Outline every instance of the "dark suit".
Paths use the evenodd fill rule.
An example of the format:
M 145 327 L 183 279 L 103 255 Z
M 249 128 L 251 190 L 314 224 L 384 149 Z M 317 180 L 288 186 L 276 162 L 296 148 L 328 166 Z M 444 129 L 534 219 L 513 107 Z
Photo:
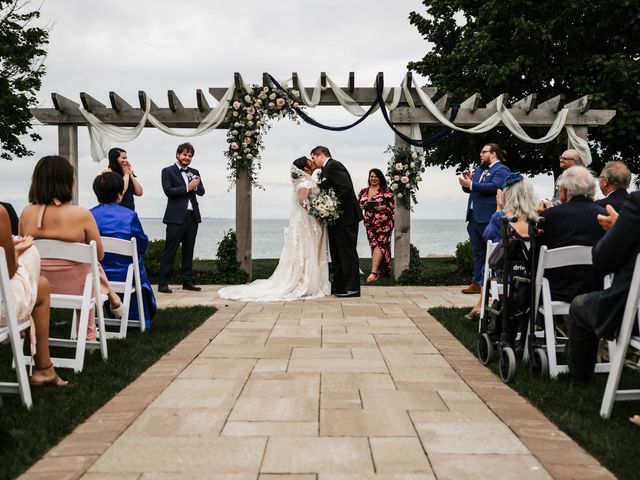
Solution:
M 163 190 L 168 199 L 163 221 L 166 225 L 166 241 L 158 276 L 158 285 L 167 285 L 178 246 L 182 243 L 182 283 L 192 283 L 192 266 L 193 254 L 198 227 L 201 220 L 197 197 L 204 195 L 205 191 L 202 181 L 195 190 L 187 191 L 187 184 L 179 167 L 175 164 L 163 169 L 161 177 Z M 199 176 L 199 172 L 195 169 L 188 167 L 187 174 Z M 193 210 L 187 210 L 190 201 Z
M 473 171 L 471 189 L 462 187 L 464 192 L 469 194 L 466 217 L 468 232 L 474 254 L 474 270 L 472 282 L 481 285 L 482 281 L 482 273 L 485 261 L 486 249 L 486 243 L 483 238 L 484 231 L 496 209 L 496 190 L 503 188 L 504 181 L 510 172 L 509 168 L 500 162 L 496 162 L 489 167 L 486 175 L 482 175 L 486 171 L 478 167 Z
M 631 281 L 636 257 L 640 250 L 640 192 L 632 192 L 628 197 L 620 211 L 620 215 L 614 225 L 593 248 L 593 264 L 601 274 L 615 273 L 612 284 L 607 290 L 595 291 L 578 297 L 571 303 L 569 327 L 569 364 L 576 377 L 587 381 L 593 372 L 598 348 L 598 338 L 614 339 L 620 326 Z
M 596 201 L 595 203 L 605 208 L 607 204 L 610 205 L 617 211 L 615 212 L 620 212 L 621 207 L 627 199 L 628 193 L 626 189 L 620 189 L 612 191 L 606 198 L 604 198 Z
M 606 214 L 605 210 L 590 199 L 581 196 L 573 198 L 568 202 L 546 209 L 541 215 L 545 220 L 542 227 L 544 231 L 540 239 L 540 244 L 545 245 L 550 249 L 573 245 L 594 246 L 605 233 L 597 220 L 597 214 Z M 552 299 L 569 302 L 577 295 L 602 288 L 602 277 L 598 275 L 592 266 L 571 266 L 549 270 L 546 275 L 549 280 Z
M 320 188 L 326 190 L 333 188 L 339 200 L 343 211 L 335 224 L 328 227 L 330 253 L 333 267 L 332 293 L 349 292 L 360 292 L 359 265 L 359 258 L 357 252 L 358 223 L 363 220 L 363 215 L 357 200 L 350 175 L 344 165 L 329 157 L 322 168 Z

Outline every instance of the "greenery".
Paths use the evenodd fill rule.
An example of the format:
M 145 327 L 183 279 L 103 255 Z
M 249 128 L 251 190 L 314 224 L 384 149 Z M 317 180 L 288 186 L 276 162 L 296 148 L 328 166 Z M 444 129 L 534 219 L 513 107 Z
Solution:
M 467 241 L 457 243 L 456 246 L 455 256 L 459 271 L 466 274 L 471 275 L 473 272 L 473 267 L 474 259 L 473 252 L 470 240 L 465 240 Z
M 425 274 L 425 267 L 420 258 L 419 250 L 412 244 L 410 244 L 410 258 L 408 268 L 402 272 L 399 278 L 399 282 L 403 285 L 418 284 L 420 283 Z
M 638 402 L 616 402 L 612 417 L 607 420 L 600 418 L 599 411 L 607 375 L 597 373 L 588 385 L 575 381 L 568 375 L 561 375 L 555 380 L 543 379 L 532 374 L 527 367 L 519 362 L 515 378 L 509 385 L 521 395 L 525 397 L 548 418 L 600 461 L 620 479 L 636 479 L 640 470 L 640 458 L 637 454 L 637 448 L 640 443 L 640 429 L 629 422 L 628 417 L 638 412 Z M 478 335 L 477 323 L 464 320 L 463 316 L 469 309 L 441 308 L 433 308 L 428 311 L 460 340 L 465 347 L 475 354 Z M 640 388 L 640 372 L 624 369 L 622 379 L 621 388 Z M 497 360 L 491 364 L 491 368 L 497 375 Z
M 217 258 L 215 275 L 216 283 L 227 284 L 241 284 L 246 283 L 249 277 L 248 273 L 240 269 L 240 264 L 237 260 L 237 241 L 235 231 L 231 230 L 225 233 L 223 238 L 219 243 L 217 253 Z
M 424 161 L 424 154 L 413 151 L 409 148 L 388 146 L 385 152 L 393 154 L 388 162 L 387 175 L 389 182 L 389 187 L 395 194 L 399 202 L 408 209 L 413 210 L 413 204 L 418 204 L 415 192 L 419 189 L 418 185 L 422 180 L 421 174 L 425 172 Z
M 478 91 L 487 102 L 507 91 L 514 101 L 534 92 L 540 102 L 562 94 L 568 101 L 593 93 L 591 108 L 616 109 L 616 116 L 609 124 L 588 130 L 594 163 L 591 167 L 598 171 L 606 160 L 622 158 L 634 172 L 640 172 L 640 145 L 636 140 L 640 133 L 640 90 L 637 85 L 640 74 L 640 2 L 625 0 L 581 0 L 566 2 L 550 0 L 520 0 L 509 2 L 497 0 L 423 0 L 426 13 L 411 12 L 409 19 L 426 41 L 434 44 L 422 59 L 409 63 L 408 68 L 429 77 L 432 84 L 443 93 L 448 92 L 459 102 Z M 427 157 L 429 165 L 464 168 L 476 160 L 484 142 L 497 142 L 509 151 L 508 162 L 511 169 L 534 174 L 553 171 L 559 173 L 558 156 L 566 147 L 566 136 L 562 135 L 552 142 L 540 145 L 522 143 L 503 128 L 484 135 L 454 133 L 429 151 Z M 537 128 L 529 134 L 538 138 L 543 132 Z
M 144 256 L 144 265 L 148 276 L 153 279 L 157 278 L 165 245 L 165 240 L 152 240 L 154 241 L 149 241 L 147 250 Z M 182 260 L 182 255 L 180 247 L 174 259 L 172 270 L 178 270 Z
M 289 118 L 297 122 L 297 112 L 293 109 L 299 107 L 297 101 L 300 94 L 297 90 L 280 89 L 275 87 L 252 85 L 247 91 L 232 102 L 231 107 L 228 111 L 226 120 L 229 124 L 229 129 L 227 134 L 228 150 L 224 152 L 228 159 L 229 179 L 232 187 L 238 177 L 239 171 L 244 170 L 249 172 L 253 186 L 260 187 L 257 176 L 258 171 L 261 167 L 260 156 L 264 148 L 262 137 L 270 128 L 269 121 L 273 119 Z
M 32 118 L 29 108 L 37 104 L 36 92 L 41 88 L 41 80 L 45 72 L 44 59 L 46 54 L 45 47 L 48 43 L 48 31 L 34 25 L 40 14 L 38 10 L 28 11 L 29 2 L 21 0 L 0 0 L 0 110 L 3 114 L 0 118 L 0 158 L 10 160 L 12 155 L 22 157 L 33 154 L 23 145 L 20 137 L 26 135 L 31 128 Z M 29 137 L 34 141 L 42 138 L 33 132 Z
M 24 408 L 18 395 L 3 395 L 4 404 L 0 412 L 0 479 L 15 478 L 43 455 L 49 449 L 140 375 L 170 350 L 179 342 L 214 313 L 215 308 L 199 306 L 187 308 L 171 308 L 159 310 L 153 320 L 151 329 L 143 333 L 136 330 L 130 330 L 125 340 L 109 340 L 109 362 L 102 361 L 99 351 L 88 351 L 83 372 L 75 374 L 70 370 L 60 368 L 59 375 L 71 383 L 65 388 L 44 387 L 31 389 L 34 403 L 31 411 Z M 11 369 L 11 350 L 8 345 L 0 348 L 0 379 L 15 382 L 15 375 Z M 68 332 L 69 326 L 64 319 L 68 318 L 68 311 L 53 311 L 52 322 L 56 329 Z

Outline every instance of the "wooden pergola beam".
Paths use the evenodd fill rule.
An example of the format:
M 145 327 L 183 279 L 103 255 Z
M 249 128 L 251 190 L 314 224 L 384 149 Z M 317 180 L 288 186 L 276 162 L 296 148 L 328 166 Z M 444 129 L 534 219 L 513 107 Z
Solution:
M 571 102 L 565 104 L 563 108 L 572 109 L 576 109 L 583 113 L 587 112 L 590 108 L 591 102 L 593 96 L 589 94 L 579 98 Z
M 80 92 L 80 97 L 83 108 L 92 113 L 95 109 L 106 108 L 106 105 L 105 105 L 85 92 Z
M 556 113 L 561 109 L 562 104 L 564 100 L 564 94 L 560 94 L 556 96 L 543 102 L 538 105 L 538 109 L 548 109 Z
M 203 90 L 197 88 L 196 93 L 196 97 L 197 107 L 200 112 L 206 112 L 208 113 L 211 109 L 211 108 L 208 103 L 204 94 Z
M 537 93 L 533 93 L 513 103 L 510 108 L 519 108 L 523 110 L 527 113 L 531 112 L 535 108 L 537 97 Z
M 140 107 L 144 112 L 146 109 L 147 100 L 148 96 L 143 90 L 139 90 L 138 93 L 138 99 Z M 153 100 L 149 98 L 150 106 L 150 111 L 154 112 L 158 110 L 157 106 Z
M 182 104 L 176 94 L 173 90 L 168 90 L 167 94 L 168 96 L 168 102 L 170 110 L 175 113 L 176 112 L 183 109 L 184 108 Z
M 51 94 L 52 101 L 54 105 L 54 109 L 59 112 L 62 113 L 70 111 L 78 110 L 79 104 L 55 92 Z
M 130 105 L 121 97 L 116 93 L 110 90 L 109 94 L 109 98 L 112 108 L 117 112 L 124 112 L 134 110 L 136 109 Z

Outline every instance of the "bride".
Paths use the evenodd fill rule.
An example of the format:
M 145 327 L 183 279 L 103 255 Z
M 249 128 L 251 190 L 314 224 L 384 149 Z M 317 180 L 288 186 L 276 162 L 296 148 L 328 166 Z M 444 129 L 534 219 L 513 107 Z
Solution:
M 222 288 L 217 292 L 221 298 L 245 301 L 285 301 L 303 298 L 317 298 L 329 295 L 331 287 L 328 277 L 327 250 L 327 230 L 321 226 L 315 218 L 309 215 L 306 208 L 311 194 L 318 191 L 318 186 L 311 176 L 313 168 L 310 160 L 305 157 L 300 157 L 294 161 L 291 170 L 291 178 L 293 186 L 292 203 L 288 226 L 285 231 L 284 243 L 277 268 L 270 278 L 257 280 L 248 284 Z

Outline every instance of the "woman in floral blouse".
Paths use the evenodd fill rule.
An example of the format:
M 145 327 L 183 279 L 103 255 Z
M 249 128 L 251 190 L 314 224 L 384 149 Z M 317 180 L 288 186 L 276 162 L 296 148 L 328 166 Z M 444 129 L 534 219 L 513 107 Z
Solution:
M 364 223 L 372 254 L 372 267 L 371 272 L 367 279 L 367 283 L 372 283 L 381 275 L 388 276 L 390 272 L 391 252 L 391 241 L 394 224 L 394 194 L 387 186 L 387 182 L 381 170 L 374 168 L 369 171 L 368 186 L 360 191 L 358 197 L 359 203 L 364 212 Z

